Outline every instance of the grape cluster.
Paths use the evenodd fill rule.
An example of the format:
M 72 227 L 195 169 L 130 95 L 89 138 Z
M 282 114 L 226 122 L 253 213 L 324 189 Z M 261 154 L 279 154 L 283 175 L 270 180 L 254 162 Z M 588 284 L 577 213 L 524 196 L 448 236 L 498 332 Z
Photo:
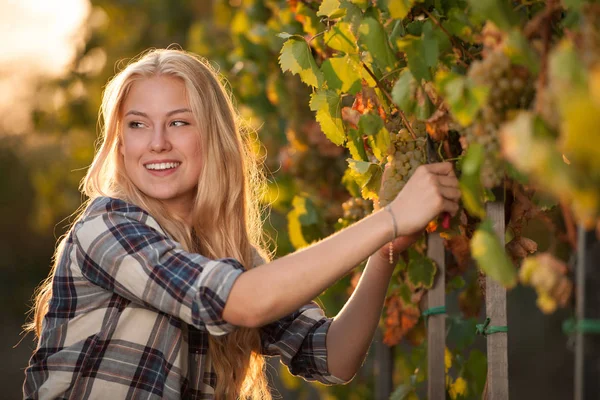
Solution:
M 386 178 L 383 182 L 379 204 L 382 207 L 388 204 L 395 198 L 418 167 L 426 162 L 426 154 L 425 147 L 427 134 L 425 124 L 420 121 L 411 125 L 412 129 L 416 137 L 416 141 L 406 128 L 402 128 L 396 133 L 391 133 L 391 144 L 388 150 L 388 155 L 387 159 L 390 169 Z
M 491 52 L 482 60 L 473 62 L 470 67 L 468 74 L 469 78 L 476 84 L 489 88 L 489 93 L 487 103 L 482 110 L 482 116 L 485 121 L 490 123 L 499 124 L 505 120 L 507 112 L 512 109 L 519 109 L 528 107 L 532 100 L 534 93 L 533 81 L 529 79 L 528 72 L 523 68 L 514 66 L 507 55 L 500 49 Z
M 370 214 L 373 210 L 373 205 L 371 201 L 358 197 L 354 198 L 351 198 L 343 203 L 342 202 L 343 215 L 343 219 L 350 222 L 355 222 L 360 220 Z
M 533 80 L 529 78 L 528 72 L 524 69 L 513 65 L 508 57 L 500 47 L 487 53 L 484 59 L 472 63 L 468 72 L 468 76 L 475 84 L 487 87 L 489 91 L 487 102 L 482 108 L 480 118 L 461 132 L 463 137 L 462 144 L 465 149 L 472 143 L 480 144 L 483 148 L 485 156 L 481 171 L 481 179 L 484 186 L 490 188 L 497 186 L 501 183 L 504 176 L 504 163 L 500 155 L 500 146 L 498 134 L 498 128 L 507 118 L 511 110 L 527 108 L 532 101 L 534 93 Z
M 481 170 L 481 180 L 483 185 L 488 188 L 492 188 L 497 186 L 501 183 L 504 176 L 504 164 L 500 156 L 500 147 L 499 138 L 497 134 L 497 126 L 491 123 L 486 123 L 482 121 L 478 121 L 468 127 L 462 132 L 463 138 L 463 148 L 466 148 L 470 144 L 476 143 L 482 145 L 485 155 Z

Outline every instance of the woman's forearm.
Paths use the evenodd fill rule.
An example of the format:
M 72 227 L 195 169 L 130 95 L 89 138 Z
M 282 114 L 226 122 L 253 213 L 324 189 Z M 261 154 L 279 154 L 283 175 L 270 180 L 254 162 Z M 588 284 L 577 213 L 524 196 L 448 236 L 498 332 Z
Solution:
M 245 272 L 234 283 L 224 308 L 223 319 L 236 325 L 254 327 L 260 326 L 287 315 L 312 300 L 361 262 L 372 254 L 393 236 L 393 223 L 390 214 L 384 210 L 379 210 L 360 221 L 306 248 Z
M 388 261 L 382 258 L 380 254 L 375 253 L 369 259 L 357 286 L 352 295 L 343 308 L 334 319 L 328 331 L 327 338 L 328 367 L 331 374 L 343 380 L 348 380 L 352 378 L 362 363 L 370 345 L 379 321 L 389 283 L 393 270 Z

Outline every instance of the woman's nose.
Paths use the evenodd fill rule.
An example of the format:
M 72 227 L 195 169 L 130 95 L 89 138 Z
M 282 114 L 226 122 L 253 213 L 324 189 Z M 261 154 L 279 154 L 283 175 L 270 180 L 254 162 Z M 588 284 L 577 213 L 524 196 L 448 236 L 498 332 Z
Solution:
M 154 152 L 159 152 L 168 151 L 171 149 L 171 145 L 168 139 L 166 130 L 162 127 L 158 127 L 154 131 L 150 145 L 151 150 Z

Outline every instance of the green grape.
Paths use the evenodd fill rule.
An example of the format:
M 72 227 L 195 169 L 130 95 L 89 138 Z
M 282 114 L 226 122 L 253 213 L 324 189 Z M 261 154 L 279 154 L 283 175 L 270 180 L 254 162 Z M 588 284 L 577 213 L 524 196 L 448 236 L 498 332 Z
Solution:
M 366 200 L 362 198 L 351 198 L 342 204 L 343 214 L 343 219 L 349 222 L 355 222 L 365 217 L 371 213 L 373 209 L 373 205 L 370 200 Z
M 390 165 L 391 170 L 388 177 L 383 183 L 379 202 L 382 207 L 390 203 L 404 187 L 409 178 L 413 175 L 415 171 L 425 161 L 426 128 L 425 124 L 421 122 L 417 122 L 411 125 L 413 131 L 417 139 L 415 140 L 406 128 L 402 128 L 396 133 L 391 133 L 391 142 L 390 149 L 387 160 Z

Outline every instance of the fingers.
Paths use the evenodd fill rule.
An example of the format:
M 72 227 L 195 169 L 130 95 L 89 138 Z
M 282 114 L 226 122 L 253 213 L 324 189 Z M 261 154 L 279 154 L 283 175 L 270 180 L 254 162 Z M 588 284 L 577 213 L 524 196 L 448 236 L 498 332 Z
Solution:
M 455 176 L 451 176 L 437 175 L 436 177 L 439 184 L 442 186 L 454 188 L 458 188 L 459 187 L 459 183 Z
M 438 163 L 426 164 L 425 166 L 429 172 L 433 173 L 437 175 L 442 175 L 455 176 L 453 167 L 452 163 L 448 162 L 440 162 L 442 163 Z
M 457 202 L 443 198 L 442 210 L 448 212 L 453 216 L 455 216 L 459 209 L 459 206 Z
M 452 187 L 443 186 L 439 186 L 439 191 L 442 196 L 446 199 L 455 201 L 456 203 L 461 197 L 461 192 L 458 188 Z

